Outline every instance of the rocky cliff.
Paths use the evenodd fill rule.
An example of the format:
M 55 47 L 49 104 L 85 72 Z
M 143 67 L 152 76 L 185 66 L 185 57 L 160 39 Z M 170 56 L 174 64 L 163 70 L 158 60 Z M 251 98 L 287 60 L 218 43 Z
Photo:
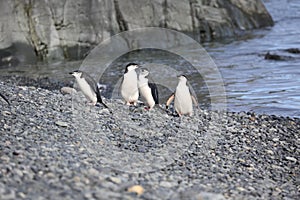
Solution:
M 67 0 L 20 0 L 6 1 L 2 0 L 0 3 L 1 17 L 0 26 L 0 44 L 1 54 L 0 66 L 8 62 L 20 62 L 36 60 L 48 60 L 79 59 L 83 57 L 88 50 L 110 36 L 122 31 L 131 30 L 135 28 L 154 26 L 167 28 L 190 33 L 199 41 L 208 41 L 218 38 L 232 36 L 241 31 L 267 26 L 274 25 L 271 17 L 260 0 L 175 0 Z

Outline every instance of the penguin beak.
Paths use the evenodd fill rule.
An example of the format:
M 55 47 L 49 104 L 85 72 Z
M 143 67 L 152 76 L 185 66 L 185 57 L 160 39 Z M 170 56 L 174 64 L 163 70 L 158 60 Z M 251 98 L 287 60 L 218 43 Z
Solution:
M 70 75 L 73 75 L 74 72 L 69 72 Z

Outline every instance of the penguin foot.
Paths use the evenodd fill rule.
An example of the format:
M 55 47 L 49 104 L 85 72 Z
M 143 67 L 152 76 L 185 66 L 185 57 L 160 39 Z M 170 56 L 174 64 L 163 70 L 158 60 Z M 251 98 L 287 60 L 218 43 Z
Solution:
M 98 103 L 96 102 L 97 103 L 92 102 L 88 102 L 87 105 L 92 106 L 94 106 Z

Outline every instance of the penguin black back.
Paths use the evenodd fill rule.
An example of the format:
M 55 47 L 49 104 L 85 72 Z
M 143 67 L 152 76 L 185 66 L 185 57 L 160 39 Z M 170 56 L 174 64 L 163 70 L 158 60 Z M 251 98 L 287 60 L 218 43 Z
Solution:
M 157 87 L 155 83 L 148 83 L 149 86 L 151 90 L 151 93 L 155 102 L 155 104 L 159 104 L 159 98 L 158 91 Z
M 97 102 L 101 104 L 106 108 L 108 108 L 108 106 L 107 105 L 103 103 L 100 93 L 100 91 L 95 80 L 89 75 L 86 73 L 82 73 L 81 77 L 85 78 L 85 79 L 95 92 L 97 97 Z

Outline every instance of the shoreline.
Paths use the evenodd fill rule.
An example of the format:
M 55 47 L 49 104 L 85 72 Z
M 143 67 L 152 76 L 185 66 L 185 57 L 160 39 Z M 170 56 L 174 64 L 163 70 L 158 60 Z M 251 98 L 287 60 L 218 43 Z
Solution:
M 155 109 L 150 113 L 142 109 L 130 109 L 118 100 L 103 99 L 114 112 L 114 116 L 101 107 L 92 107 L 82 106 L 83 110 L 74 110 L 74 98 L 70 95 L 64 95 L 56 89 L 50 90 L 29 86 L 17 86 L 13 83 L 5 82 L 0 78 L 1 90 L 10 95 L 11 107 L 0 101 L 1 112 L 0 129 L 1 137 L 0 142 L 1 146 L 0 163 L 1 174 L 0 181 L 0 199 L 30 199 L 39 197 L 61 199 L 131 199 L 135 198 L 146 199 L 189 199 L 201 197 L 211 199 L 281 199 L 285 198 L 296 199 L 299 195 L 297 180 L 299 176 L 300 138 L 299 139 L 300 119 L 295 118 L 261 115 L 246 112 L 221 114 L 218 122 L 211 119 L 219 113 L 203 110 L 193 117 L 174 117 Z M 152 171 L 142 164 L 132 153 L 139 155 L 152 155 L 157 149 L 162 152 L 156 156 L 168 162 L 157 162 Z M 179 148 L 171 154 L 162 149 L 172 139 Z M 107 141 L 122 152 L 128 152 L 120 157 L 104 145 L 103 141 Z M 143 189 L 138 191 L 130 188 L 137 185 Z M 85 134 L 91 130 L 95 131 L 96 135 Z M 130 132 L 135 129 L 138 133 Z
M 74 85 L 74 81 L 72 77 L 66 78 L 64 79 L 66 80 L 57 79 L 53 77 L 47 78 L 49 77 L 35 78 L 17 75 L 6 75 L 4 76 L 0 76 L 0 82 L 4 82 L 2 83 L 7 84 L 22 86 L 33 87 L 39 88 L 46 89 L 51 91 L 56 90 L 60 91 L 61 88 L 66 87 L 71 87 L 71 89 Z M 262 113 L 248 110 L 236 111 L 231 110 L 227 110 L 226 112 L 233 113 L 247 113 L 262 116 L 266 115 L 287 118 L 296 119 L 300 119 L 300 117 L 296 116 L 281 115 L 275 114 Z M 203 109 L 211 111 L 210 109 L 206 108 Z

